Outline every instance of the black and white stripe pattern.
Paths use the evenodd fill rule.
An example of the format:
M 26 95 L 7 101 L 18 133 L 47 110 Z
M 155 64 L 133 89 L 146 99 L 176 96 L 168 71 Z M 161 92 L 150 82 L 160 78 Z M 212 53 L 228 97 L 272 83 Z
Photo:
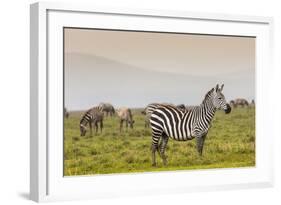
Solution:
M 143 113 L 143 115 L 144 113 L 146 117 L 145 118 L 145 128 L 149 127 L 150 123 L 150 119 L 151 115 L 156 108 L 161 105 L 171 105 L 173 104 L 163 103 L 151 103 L 147 105 Z
M 206 95 L 205 98 L 200 106 L 196 106 L 189 110 L 182 110 L 174 106 L 168 105 L 158 105 L 151 114 L 150 121 L 152 132 L 152 163 L 155 167 L 156 163 L 155 158 L 155 152 L 158 151 L 163 161 L 164 165 L 166 164 L 166 160 L 165 151 L 169 138 L 179 141 L 186 141 L 195 138 L 197 139 L 197 149 L 200 155 L 202 155 L 204 141 L 211 123 L 211 121 L 217 109 L 223 109 L 228 114 L 231 110 L 230 106 L 227 104 L 224 96 L 221 92 L 223 88 L 223 84 L 220 89 L 217 84 L 216 88 L 211 89 Z
M 85 112 L 80 121 L 80 132 L 81 136 L 85 136 L 87 129 L 87 124 L 89 124 L 90 130 L 90 135 L 92 135 L 92 124 L 94 124 L 96 128 L 96 133 L 98 130 L 98 123 L 100 123 L 100 128 L 102 132 L 103 124 L 103 109 L 101 106 L 97 106 L 90 109 Z

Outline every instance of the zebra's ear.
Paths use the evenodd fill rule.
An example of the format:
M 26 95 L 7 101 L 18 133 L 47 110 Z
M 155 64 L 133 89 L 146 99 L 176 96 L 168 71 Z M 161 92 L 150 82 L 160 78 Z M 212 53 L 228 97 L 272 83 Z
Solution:
M 222 84 L 220 90 L 221 92 L 223 90 L 224 84 Z
M 217 84 L 215 89 L 216 91 L 216 93 L 219 89 L 219 85 Z

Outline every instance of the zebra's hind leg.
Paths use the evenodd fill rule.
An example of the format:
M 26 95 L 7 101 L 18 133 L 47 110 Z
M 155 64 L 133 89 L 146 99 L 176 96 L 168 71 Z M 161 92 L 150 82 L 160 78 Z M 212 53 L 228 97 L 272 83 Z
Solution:
M 120 130 L 119 128 L 121 134 L 122 131 L 123 125 L 123 120 L 120 120 Z
M 159 147 L 160 149 L 160 155 L 163 161 L 163 165 L 166 166 L 167 164 L 167 158 L 165 154 L 166 146 L 167 148 L 168 139 L 169 139 L 167 135 L 164 133 L 163 132 L 161 142 Z
M 197 142 L 197 150 L 200 156 L 202 156 L 204 143 L 206 136 L 207 135 L 204 135 L 196 138 Z
M 149 126 L 149 120 L 147 119 L 145 119 L 145 126 L 143 127 L 148 128 Z
M 90 136 L 92 137 L 93 136 L 92 129 L 92 122 L 90 120 L 89 124 L 90 130 Z
M 152 133 L 152 145 L 151 149 L 152 153 L 152 166 L 156 166 L 156 158 L 155 154 L 157 150 L 159 153 L 159 140 L 161 137 L 161 133 L 153 132 Z
M 98 132 L 98 122 L 96 120 L 94 124 L 95 124 L 95 134 L 99 133 Z

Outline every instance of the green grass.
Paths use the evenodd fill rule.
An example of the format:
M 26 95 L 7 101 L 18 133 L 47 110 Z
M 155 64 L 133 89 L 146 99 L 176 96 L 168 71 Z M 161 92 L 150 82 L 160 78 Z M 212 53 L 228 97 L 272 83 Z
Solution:
M 71 113 L 69 118 L 65 119 L 64 150 L 64 176 L 116 173 L 141 172 L 153 171 L 174 170 L 205 169 L 214 168 L 226 168 L 255 166 L 255 108 L 237 108 L 227 115 L 220 111 L 217 112 L 213 121 L 204 145 L 204 149 L 202 158 L 198 154 L 196 148 L 195 140 L 180 142 L 169 139 L 166 152 L 168 159 L 168 166 L 163 166 L 161 158 L 157 155 L 157 167 L 151 167 L 151 133 L 150 128 L 144 128 L 144 117 L 138 110 L 134 110 L 134 118 L 135 122 L 133 130 L 129 129 L 119 133 L 119 122 L 117 117 L 106 117 L 104 121 L 104 129 L 102 133 L 94 134 L 91 138 L 88 131 L 85 137 L 80 137 L 79 124 L 81 113 Z

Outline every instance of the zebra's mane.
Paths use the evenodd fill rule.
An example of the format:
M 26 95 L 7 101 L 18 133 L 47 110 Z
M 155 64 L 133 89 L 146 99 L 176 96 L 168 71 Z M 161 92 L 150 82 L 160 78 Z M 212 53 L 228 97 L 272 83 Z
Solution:
M 214 88 L 211 89 L 211 90 L 207 92 L 204 99 L 202 103 L 203 104 L 209 99 L 211 95 L 214 90 Z

